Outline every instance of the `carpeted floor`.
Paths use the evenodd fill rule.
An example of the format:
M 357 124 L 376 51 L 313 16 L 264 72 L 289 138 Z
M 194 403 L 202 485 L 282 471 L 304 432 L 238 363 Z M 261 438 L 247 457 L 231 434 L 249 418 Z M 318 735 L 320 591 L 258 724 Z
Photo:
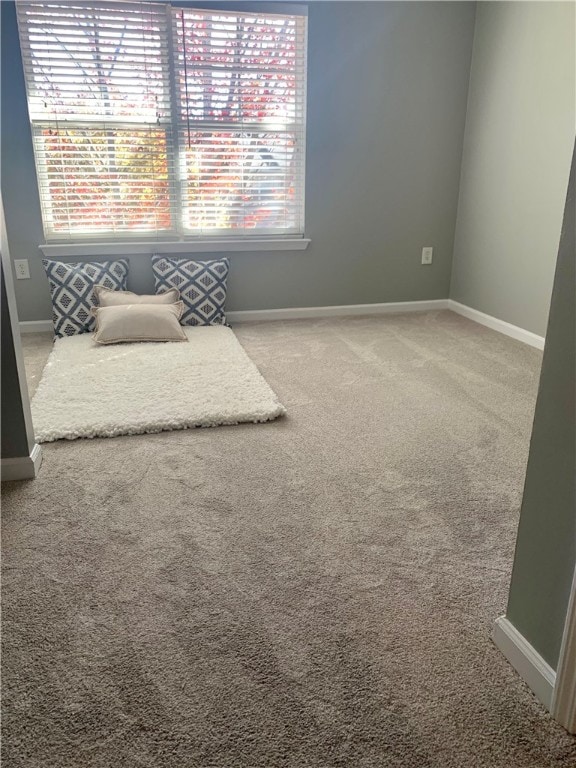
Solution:
M 414 315 L 283 322 L 238 326 L 238 337 L 289 412 L 274 423 L 48 444 L 38 480 L 4 485 L 3 767 L 13 768 L 545 768 L 576 764 L 576 741 L 553 722 L 489 641 L 492 622 L 505 608 L 541 353 L 447 312 Z M 50 348 L 48 337 L 24 337 L 32 387 Z

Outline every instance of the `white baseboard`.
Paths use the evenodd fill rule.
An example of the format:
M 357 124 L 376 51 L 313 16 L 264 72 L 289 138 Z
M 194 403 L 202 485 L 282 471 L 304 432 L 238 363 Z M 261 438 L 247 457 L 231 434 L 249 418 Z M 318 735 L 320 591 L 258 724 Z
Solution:
M 226 312 L 226 316 L 229 320 L 236 323 L 257 321 L 325 318 L 341 316 L 364 315 L 412 312 L 436 310 L 444 310 L 448 308 L 448 299 L 439 299 L 437 300 L 396 302 L 350 305 L 339 305 L 315 307 L 306 307 L 237 311 Z
M 29 456 L 15 458 L 1 459 L 0 466 L 0 474 L 2 482 L 7 481 L 33 479 L 37 476 L 39 470 L 42 462 L 42 451 L 40 445 L 35 444 Z
M 275 320 L 304 319 L 357 315 L 364 315 L 411 312 L 437 310 L 444 310 L 448 308 L 448 299 L 439 299 L 437 300 L 395 302 L 372 304 L 326 306 L 318 307 L 286 308 L 275 309 L 234 311 L 226 312 L 227 319 L 233 323 Z M 42 321 L 20 321 L 20 333 L 44 332 L 53 330 L 52 320 Z
M 53 332 L 53 322 L 50 320 L 42 320 L 40 321 L 20 321 L 19 323 L 20 333 Z
M 495 644 L 549 712 L 551 707 L 556 678 L 556 673 L 526 639 L 505 616 L 501 616 L 495 621 L 492 637 Z
M 514 325 L 479 311 L 450 299 L 447 308 L 452 311 L 489 328 L 539 349 L 544 349 L 545 338 Z
M 281 320 L 325 318 L 343 316 L 372 315 L 395 313 L 406 313 L 448 309 L 467 318 L 539 349 L 543 349 L 545 338 L 449 299 L 438 299 L 436 300 L 413 301 L 347 305 L 338 305 L 315 307 L 305 307 L 253 310 L 231 311 L 226 313 L 228 321 L 235 323 Z M 23 321 L 19 323 L 21 333 L 50 332 L 54 329 L 51 319 L 39 321 Z

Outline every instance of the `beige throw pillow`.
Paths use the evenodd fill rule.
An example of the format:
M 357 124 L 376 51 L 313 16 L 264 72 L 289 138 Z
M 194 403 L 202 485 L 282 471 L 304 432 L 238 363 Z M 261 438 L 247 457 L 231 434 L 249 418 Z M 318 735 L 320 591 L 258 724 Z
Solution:
M 132 304 L 116 306 L 92 308 L 92 312 L 96 319 L 94 342 L 101 344 L 110 344 L 124 342 L 158 342 L 187 341 L 188 339 L 179 321 L 183 311 L 183 303 L 179 301 L 168 305 L 152 304 Z
M 101 285 L 95 287 L 95 296 L 99 306 L 104 307 L 141 304 L 158 305 L 172 304 L 180 299 L 180 294 L 177 288 L 173 288 L 162 293 L 151 295 L 139 295 L 129 291 L 121 291 L 109 289 Z

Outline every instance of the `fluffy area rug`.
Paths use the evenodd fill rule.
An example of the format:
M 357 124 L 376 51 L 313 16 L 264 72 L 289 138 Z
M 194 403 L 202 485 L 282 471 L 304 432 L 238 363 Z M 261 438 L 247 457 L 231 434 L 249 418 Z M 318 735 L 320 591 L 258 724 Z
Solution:
M 246 422 L 265 422 L 283 415 L 286 411 L 228 327 L 187 328 L 188 343 L 140 343 L 98 346 L 89 334 L 56 340 L 32 403 L 32 413 L 37 441 L 42 442 L 69 439 L 141 434 L 203 426 L 231 425 Z

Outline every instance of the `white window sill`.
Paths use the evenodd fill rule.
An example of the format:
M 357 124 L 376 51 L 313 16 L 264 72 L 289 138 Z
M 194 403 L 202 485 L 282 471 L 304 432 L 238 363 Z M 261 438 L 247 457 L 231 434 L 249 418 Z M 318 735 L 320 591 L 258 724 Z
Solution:
M 46 257 L 92 257 L 164 254 L 221 253 L 255 251 L 274 251 L 278 250 L 289 251 L 305 250 L 310 243 L 310 239 L 299 237 L 286 237 L 288 238 L 250 239 L 217 239 L 182 241 L 114 242 L 99 243 L 95 242 L 87 242 L 42 244 L 38 247 Z

